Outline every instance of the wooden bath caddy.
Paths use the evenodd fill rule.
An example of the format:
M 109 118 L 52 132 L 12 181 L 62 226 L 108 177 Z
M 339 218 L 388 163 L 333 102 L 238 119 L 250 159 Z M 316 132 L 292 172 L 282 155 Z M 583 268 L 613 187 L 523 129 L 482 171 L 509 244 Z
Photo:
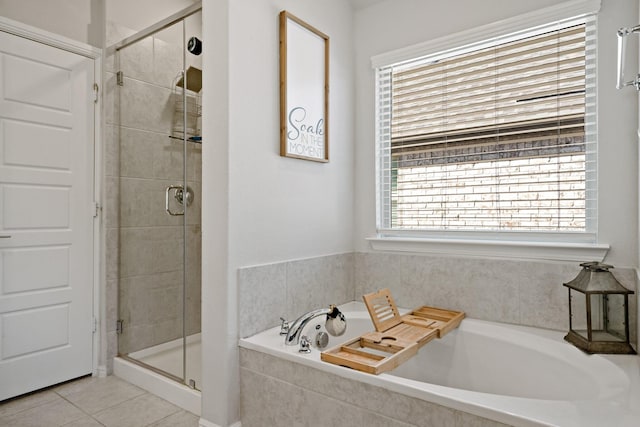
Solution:
M 457 327 L 465 316 L 464 312 L 460 312 L 425 306 L 418 308 L 401 317 L 389 289 L 384 289 L 375 293 L 364 295 L 363 298 L 375 327 L 376 331 L 366 333 L 356 338 L 321 353 L 321 360 L 376 375 L 393 369 L 416 354 L 419 348 L 435 338 L 440 338 Z

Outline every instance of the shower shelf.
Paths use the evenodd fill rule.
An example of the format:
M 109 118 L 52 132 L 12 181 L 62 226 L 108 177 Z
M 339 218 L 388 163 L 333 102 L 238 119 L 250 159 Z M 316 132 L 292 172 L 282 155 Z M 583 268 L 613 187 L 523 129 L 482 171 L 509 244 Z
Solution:
M 189 141 L 196 143 L 201 143 L 200 137 L 201 133 L 202 100 L 200 92 L 202 87 L 201 80 L 201 70 L 190 66 L 186 72 L 187 80 L 186 90 L 184 87 L 184 73 L 180 71 L 174 80 L 173 98 L 174 102 L 172 129 L 170 138 L 175 139 L 182 140 L 185 132 Z

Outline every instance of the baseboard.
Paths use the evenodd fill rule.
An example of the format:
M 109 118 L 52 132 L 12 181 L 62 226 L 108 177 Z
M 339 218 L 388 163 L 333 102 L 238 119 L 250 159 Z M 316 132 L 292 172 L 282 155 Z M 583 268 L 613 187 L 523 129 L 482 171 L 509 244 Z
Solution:
M 104 378 L 108 376 L 107 367 L 104 365 L 99 365 L 94 373 L 94 376 L 96 376 L 100 378 Z

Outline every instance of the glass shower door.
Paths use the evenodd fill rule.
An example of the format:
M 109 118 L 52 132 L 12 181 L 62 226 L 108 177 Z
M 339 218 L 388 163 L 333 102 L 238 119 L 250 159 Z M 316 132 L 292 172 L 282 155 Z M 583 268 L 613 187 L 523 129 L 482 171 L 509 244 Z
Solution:
M 200 380 L 189 372 L 188 348 L 192 347 L 200 330 L 200 188 L 199 91 L 193 90 L 192 74 L 198 74 L 199 67 L 187 64 L 185 50 L 186 24 L 184 20 L 119 50 L 116 56 L 118 63 L 118 128 L 120 145 L 119 200 L 118 246 L 119 252 L 118 285 L 119 289 L 118 351 L 121 356 L 178 380 L 196 387 Z

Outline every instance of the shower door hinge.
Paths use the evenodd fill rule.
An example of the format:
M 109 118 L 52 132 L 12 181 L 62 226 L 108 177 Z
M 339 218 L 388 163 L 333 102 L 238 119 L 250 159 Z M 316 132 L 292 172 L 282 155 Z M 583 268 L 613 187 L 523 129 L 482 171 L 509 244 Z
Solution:
M 92 317 L 92 332 L 95 333 L 97 332 L 98 325 L 98 321 L 96 317 Z
M 94 218 L 98 217 L 99 214 L 101 210 L 101 206 L 96 202 L 93 202 L 92 204 L 91 211 Z
M 123 72 L 122 71 L 118 71 L 116 74 L 117 85 L 122 86 L 123 86 L 124 80 Z
M 116 321 L 116 332 L 118 335 L 123 333 L 123 320 L 120 319 Z
M 99 97 L 99 87 L 97 83 L 94 83 L 93 87 L 94 93 L 94 103 L 98 103 Z

